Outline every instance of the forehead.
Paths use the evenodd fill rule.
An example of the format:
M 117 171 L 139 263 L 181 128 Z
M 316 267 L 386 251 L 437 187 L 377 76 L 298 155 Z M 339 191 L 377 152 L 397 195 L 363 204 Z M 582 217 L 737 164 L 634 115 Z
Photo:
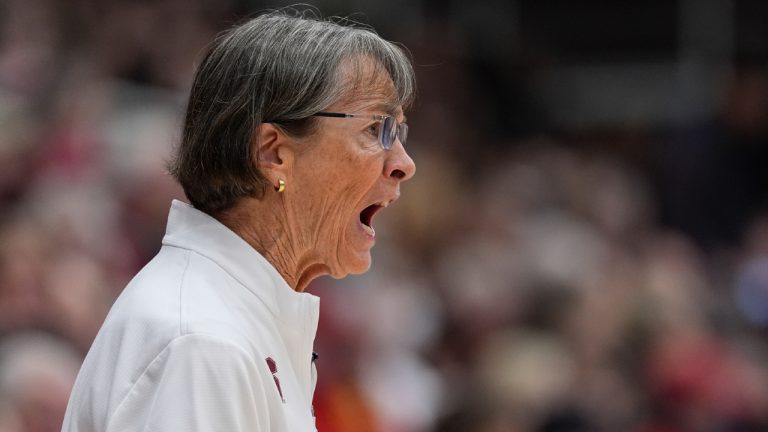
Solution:
M 337 72 L 337 78 L 340 85 L 344 90 L 342 97 L 331 106 L 328 110 L 344 110 L 348 112 L 363 111 L 376 111 L 398 116 L 403 114 L 402 106 L 398 103 L 398 96 L 393 82 L 386 69 L 374 60 L 368 57 L 357 57 L 350 59 L 345 59 L 339 66 Z

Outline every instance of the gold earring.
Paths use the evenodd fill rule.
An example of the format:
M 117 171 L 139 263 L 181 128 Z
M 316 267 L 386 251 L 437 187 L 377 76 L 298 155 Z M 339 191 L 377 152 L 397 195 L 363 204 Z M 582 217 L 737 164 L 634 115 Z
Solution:
M 285 188 L 285 181 L 281 179 L 279 179 L 278 182 L 278 186 L 276 189 L 278 193 L 280 193 L 284 192 Z

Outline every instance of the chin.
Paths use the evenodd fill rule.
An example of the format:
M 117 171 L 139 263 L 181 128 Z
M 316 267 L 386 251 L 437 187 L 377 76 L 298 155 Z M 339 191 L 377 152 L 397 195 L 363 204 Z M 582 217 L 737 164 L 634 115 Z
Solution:
M 336 279 L 341 279 L 351 274 L 361 274 L 366 272 L 370 269 L 371 263 L 371 259 L 370 254 L 366 254 L 365 260 L 359 258 L 352 260 L 347 261 L 340 269 L 332 274 L 332 277 Z
M 365 264 L 360 266 L 360 267 L 350 271 L 349 273 L 352 274 L 360 274 L 365 273 L 369 270 L 371 265 L 371 261 L 369 259 Z

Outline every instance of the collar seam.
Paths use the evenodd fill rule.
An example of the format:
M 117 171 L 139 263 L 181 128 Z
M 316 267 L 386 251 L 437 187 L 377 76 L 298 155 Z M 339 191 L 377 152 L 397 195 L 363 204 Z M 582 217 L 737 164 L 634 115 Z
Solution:
M 211 257 L 200 251 L 176 244 L 170 243 L 166 243 L 163 245 L 188 251 L 189 253 L 197 255 L 212 263 L 222 271 L 225 273 L 257 299 L 269 310 L 273 317 L 282 323 L 286 323 L 275 309 L 277 305 L 271 305 L 252 289 L 250 288 L 237 277 Z M 274 283 L 270 280 L 271 288 L 274 288 Z M 276 304 L 277 300 L 273 298 Z

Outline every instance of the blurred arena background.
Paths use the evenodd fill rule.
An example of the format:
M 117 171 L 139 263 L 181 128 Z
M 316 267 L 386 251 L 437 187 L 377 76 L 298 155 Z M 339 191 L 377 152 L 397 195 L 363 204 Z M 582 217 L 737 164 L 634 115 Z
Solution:
M 340 281 L 322 278 L 310 290 L 323 298 L 318 344 L 320 378 L 315 400 L 319 432 L 389 432 L 768 431 L 768 2 L 761 0 L 391 0 L 330 0 L 312 3 L 326 16 L 343 15 L 373 25 L 383 37 L 404 43 L 412 52 L 420 88 L 418 103 L 409 115 L 409 149 L 419 168 L 397 205 L 376 219 L 379 236 L 370 273 Z M 259 10 L 288 5 L 280 1 L 3 0 L 0 4 L 0 432 L 58 432 L 74 375 L 109 307 L 129 279 L 159 248 L 170 200 L 183 196 L 163 167 L 176 138 L 196 58 L 217 32 Z

